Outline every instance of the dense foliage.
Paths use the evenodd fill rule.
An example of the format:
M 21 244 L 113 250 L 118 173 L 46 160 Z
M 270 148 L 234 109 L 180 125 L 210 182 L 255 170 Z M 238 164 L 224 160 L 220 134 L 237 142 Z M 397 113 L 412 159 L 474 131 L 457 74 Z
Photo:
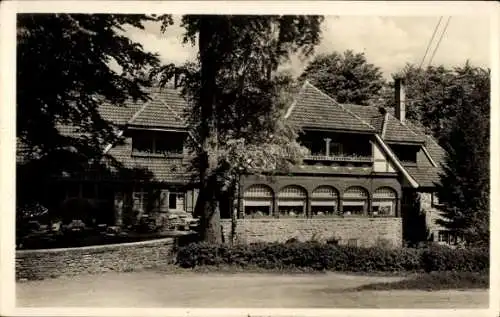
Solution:
M 404 248 L 400 249 L 392 249 L 379 247 L 367 248 L 360 248 L 334 245 L 315 242 L 296 242 L 287 244 L 273 243 L 260 243 L 245 245 L 218 245 L 203 243 L 186 245 L 180 248 L 177 255 L 177 263 L 182 267 L 193 267 L 207 265 L 222 265 L 255 266 L 270 269 L 295 267 L 322 270 L 363 272 L 432 271 L 458 271 L 475 272 L 484 271 L 489 268 L 489 254 L 487 249 L 450 249 L 446 247 L 431 247 L 423 249 Z
M 197 169 L 200 183 L 200 193 L 195 211 L 201 218 L 202 238 L 208 241 L 220 242 L 222 238 L 219 221 L 220 217 L 219 203 L 222 196 L 230 197 L 235 185 L 236 175 L 247 171 L 256 172 L 270 171 L 285 167 L 301 155 L 301 149 L 295 141 L 295 131 L 282 120 L 284 106 L 288 103 L 281 92 L 289 80 L 277 73 L 278 66 L 287 60 L 291 54 L 310 55 L 319 40 L 321 16 L 254 16 L 238 15 L 196 16 L 188 15 L 182 17 L 182 25 L 185 29 L 184 42 L 196 45 L 199 52 L 197 62 L 184 65 L 166 65 L 153 72 L 164 83 L 174 79 L 182 88 L 187 98 L 193 106 L 189 120 L 197 143 L 193 148 L 196 155 L 193 166 Z
M 141 28 L 143 22 L 151 19 L 144 16 L 130 15 L 46 14 L 22 14 L 18 16 L 17 53 L 17 136 L 43 155 L 71 145 L 81 153 L 89 155 L 97 154 L 102 144 L 114 136 L 108 121 L 104 121 L 97 110 L 99 105 L 104 102 L 119 106 L 131 97 L 135 99 L 144 99 L 148 96 L 141 88 L 149 83 L 144 76 L 144 68 L 154 66 L 159 61 L 155 55 L 145 52 L 140 44 L 132 42 L 122 29 L 126 25 Z M 65 138 L 56 127 L 62 124 L 73 124 L 81 135 L 77 138 Z
M 476 77 L 474 84 L 468 85 L 464 84 L 456 88 L 454 93 L 457 97 L 459 107 L 456 115 L 453 119 L 449 134 L 445 144 L 448 154 L 445 161 L 443 174 L 437 188 L 442 207 L 444 219 L 441 223 L 457 235 L 464 238 L 467 244 L 474 244 L 489 245 L 489 219 L 490 215 L 489 208 L 490 177 L 489 173 L 490 153 L 490 128 L 489 113 L 490 109 L 489 94 L 490 88 L 489 73 L 483 70 L 466 67 L 463 71 L 463 77 Z
M 117 140 L 115 129 L 111 123 L 103 119 L 98 110 L 99 105 L 105 102 L 117 106 L 117 110 L 128 98 L 143 100 L 147 98 L 147 93 L 141 88 L 150 84 L 144 75 L 144 70 L 157 64 L 158 57 L 145 51 L 141 45 L 130 40 L 125 34 L 124 26 L 143 29 L 143 22 L 154 18 L 139 15 L 85 14 L 19 14 L 17 18 L 17 136 L 19 141 L 27 146 L 29 159 L 26 164 L 18 164 L 18 179 L 24 180 L 18 183 L 18 204 L 45 199 L 40 189 L 45 187 L 43 181 L 48 175 L 59 174 L 63 171 L 80 171 L 86 167 L 90 159 L 97 161 L 102 155 L 104 146 Z M 61 126 L 70 126 L 75 127 L 71 134 L 62 132 Z
M 430 66 L 426 68 L 420 68 L 409 63 L 399 72 L 393 75 L 405 78 L 407 104 L 406 115 L 409 120 L 417 123 L 425 128 L 427 132 L 435 137 L 442 146 L 446 146 L 447 139 L 454 124 L 454 120 L 461 106 L 460 103 L 462 98 L 469 98 L 475 89 L 484 100 L 489 97 L 489 87 L 484 85 L 485 81 L 489 82 L 489 70 L 473 66 L 467 62 L 464 66 L 451 68 L 443 66 Z M 393 83 L 389 83 L 389 88 L 382 91 L 382 96 L 386 101 L 386 106 L 394 106 L 394 90 Z
M 490 145 L 489 141 L 490 99 L 490 70 L 472 66 L 467 62 L 464 66 L 451 68 L 441 66 L 422 69 L 412 65 L 408 65 L 396 75 L 406 78 L 407 119 L 423 127 L 426 132 L 433 136 L 447 152 L 443 166 L 443 171 L 437 189 L 444 220 L 438 222 L 455 235 L 464 239 L 467 244 L 489 244 L 489 155 Z M 386 105 L 394 106 L 393 93 L 389 90 L 385 92 Z
M 346 50 L 343 54 L 336 52 L 317 55 L 308 65 L 300 76 L 299 81 L 307 80 L 340 103 L 350 103 L 364 105 L 373 104 L 385 83 L 380 68 L 368 62 L 364 53 L 355 53 L 350 50 Z

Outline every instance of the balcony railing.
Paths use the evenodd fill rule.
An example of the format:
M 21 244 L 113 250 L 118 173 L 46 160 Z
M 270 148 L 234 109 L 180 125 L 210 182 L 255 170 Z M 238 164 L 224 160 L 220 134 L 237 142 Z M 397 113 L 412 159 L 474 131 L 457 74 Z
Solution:
M 328 155 L 330 156 L 322 155 L 305 155 L 304 160 L 324 161 L 343 162 L 354 162 L 373 163 L 373 157 L 369 156 L 351 155 Z

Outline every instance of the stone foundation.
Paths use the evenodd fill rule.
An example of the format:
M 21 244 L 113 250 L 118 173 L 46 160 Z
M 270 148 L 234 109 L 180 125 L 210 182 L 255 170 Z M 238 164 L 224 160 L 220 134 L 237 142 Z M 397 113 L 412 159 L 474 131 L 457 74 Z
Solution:
M 284 242 L 292 238 L 295 238 L 301 241 L 305 241 L 313 239 L 321 240 L 325 240 L 333 238 L 339 239 L 339 243 L 344 245 L 348 244 L 366 247 L 383 244 L 387 246 L 398 247 L 402 246 L 402 218 L 376 218 L 356 217 L 342 218 L 305 219 L 286 218 L 278 219 L 274 218 L 264 219 L 237 219 L 236 233 L 233 240 L 237 243 L 270 242 Z M 231 220 L 223 220 L 222 223 L 225 241 L 231 241 Z

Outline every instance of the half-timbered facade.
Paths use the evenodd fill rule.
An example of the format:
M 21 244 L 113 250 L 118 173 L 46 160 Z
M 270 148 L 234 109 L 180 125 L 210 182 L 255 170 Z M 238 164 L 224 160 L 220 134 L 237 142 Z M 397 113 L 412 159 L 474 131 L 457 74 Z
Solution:
M 286 173 L 271 176 L 241 175 L 235 212 L 238 219 L 279 218 L 325 219 L 330 218 L 402 218 L 403 231 L 410 232 L 416 225 L 413 219 L 423 214 L 432 239 L 438 240 L 445 234 L 434 224 L 438 214 L 432 201 L 433 194 L 444 152 L 434 140 L 405 119 L 404 89 L 397 89 L 397 108 L 390 109 L 338 103 L 307 81 L 287 111 L 286 118 L 302 129 L 299 140 L 310 152 L 299 165 Z M 143 102 L 128 102 L 124 107 L 118 108 L 103 104 L 99 111 L 103 118 L 113 123 L 124 142 L 108 145 L 102 150 L 121 164 L 128 171 L 143 171 L 139 173 L 114 173 L 94 176 L 84 175 L 77 177 L 64 174 L 56 176 L 45 190 L 53 199 L 55 209 L 62 200 L 74 197 L 87 198 L 100 206 L 101 222 L 125 225 L 144 212 L 189 214 L 193 212 L 197 197 L 196 185 L 188 169 L 190 156 L 186 144 L 190 136 L 184 117 L 188 105 L 176 89 L 151 90 L 150 100 Z M 73 127 L 59 126 L 63 134 L 75 133 Z M 22 151 L 18 151 L 18 160 L 23 158 Z M 222 215 L 229 218 L 230 212 Z
M 403 217 L 404 232 L 426 228 L 413 228 L 418 225 L 413 219 L 424 218 L 430 231 L 430 238 L 438 241 L 440 229 L 435 223 L 438 214 L 436 209 L 425 205 L 426 197 L 434 195 L 435 183 L 439 181 L 440 166 L 445 153 L 436 142 L 411 123 L 405 120 L 404 88 L 399 81 L 396 90 L 397 108 L 390 109 L 338 103 L 307 81 L 286 114 L 287 119 L 301 128 L 300 143 L 309 149 L 310 154 L 305 157 L 302 164 L 293 168 L 289 173 L 270 177 L 247 175 L 241 178 L 238 212 L 239 218 L 290 217 L 324 218 L 329 217 L 368 217 L 372 218 L 389 217 Z

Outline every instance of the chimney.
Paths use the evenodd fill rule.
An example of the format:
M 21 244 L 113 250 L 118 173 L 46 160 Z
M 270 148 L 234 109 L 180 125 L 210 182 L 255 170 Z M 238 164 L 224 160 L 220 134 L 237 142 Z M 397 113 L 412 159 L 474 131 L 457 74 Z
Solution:
M 395 117 L 403 123 L 405 123 L 406 109 L 406 105 L 405 86 L 404 79 L 400 77 L 395 78 Z

